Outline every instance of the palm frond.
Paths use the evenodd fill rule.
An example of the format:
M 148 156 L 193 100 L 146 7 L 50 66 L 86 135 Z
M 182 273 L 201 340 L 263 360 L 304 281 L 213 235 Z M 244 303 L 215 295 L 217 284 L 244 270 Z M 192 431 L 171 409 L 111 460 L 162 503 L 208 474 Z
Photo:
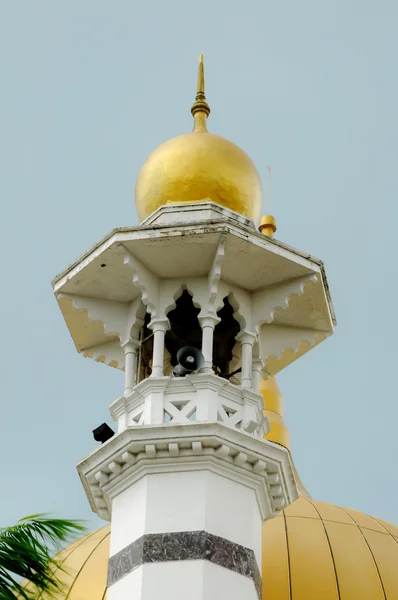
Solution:
M 71 541 L 86 530 L 82 522 L 50 518 L 46 515 L 38 514 L 21 519 L 15 526 L 0 529 L 0 600 L 15 600 L 16 596 L 24 600 L 34 600 L 42 593 L 53 593 L 60 590 L 61 584 L 55 571 L 62 568 L 52 556 L 63 544 Z M 28 587 L 22 586 L 20 582 L 22 578 L 34 585 Z

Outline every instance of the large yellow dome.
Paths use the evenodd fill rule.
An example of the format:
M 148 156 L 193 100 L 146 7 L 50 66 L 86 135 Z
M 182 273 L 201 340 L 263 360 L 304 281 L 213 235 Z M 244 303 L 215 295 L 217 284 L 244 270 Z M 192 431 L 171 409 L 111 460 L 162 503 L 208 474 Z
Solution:
M 262 599 L 267 600 L 398 600 L 398 528 L 386 522 L 357 511 L 342 508 L 323 502 L 318 502 L 300 497 L 277 517 L 265 523 L 263 530 L 263 562 L 262 566 L 263 588 Z M 65 572 L 60 572 L 60 579 L 65 582 L 65 589 L 53 600 L 104 600 L 106 596 L 107 565 L 109 553 L 110 525 L 79 540 L 57 555 Z
M 161 206 L 169 204 L 201 202 L 208 199 L 254 220 L 258 219 L 261 209 L 262 197 L 261 182 L 253 162 L 245 152 L 233 143 L 219 136 L 209 133 L 206 126 L 206 120 L 210 110 L 204 94 L 203 60 L 201 56 L 199 67 L 198 88 L 195 102 L 192 108 L 194 119 L 194 132 L 178 136 L 161 144 L 149 157 L 138 175 L 135 191 L 136 209 L 141 221 Z

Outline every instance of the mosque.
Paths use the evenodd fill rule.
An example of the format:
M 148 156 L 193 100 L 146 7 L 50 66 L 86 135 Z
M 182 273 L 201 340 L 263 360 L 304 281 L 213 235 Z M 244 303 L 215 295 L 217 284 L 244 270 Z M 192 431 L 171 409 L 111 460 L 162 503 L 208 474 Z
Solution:
M 291 456 L 289 434 L 283 419 L 283 401 L 274 375 L 334 333 L 335 317 L 322 262 L 275 239 L 276 221 L 270 214 L 260 219 L 262 199 L 261 182 L 251 159 L 238 146 L 206 130 L 210 109 L 205 96 L 203 61 L 200 57 L 197 95 L 192 107 L 193 131 L 164 142 L 152 153 L 138 175 L 135 196 L 141 226 L 114 230 L 52 281 L 55 295 L 77 349 L 82 355 L 124 371 L 124 394 L 109 407 L 118 429 L 78 465 L 78 471 L 93 511 L 110 524 L 76 541 L 59 554 L 65 588 L 56 598 L 74 600 L 170 599 L 289 600 L 398 600 L 398 527 L 373 516 L 313 499 L 302 484 Z

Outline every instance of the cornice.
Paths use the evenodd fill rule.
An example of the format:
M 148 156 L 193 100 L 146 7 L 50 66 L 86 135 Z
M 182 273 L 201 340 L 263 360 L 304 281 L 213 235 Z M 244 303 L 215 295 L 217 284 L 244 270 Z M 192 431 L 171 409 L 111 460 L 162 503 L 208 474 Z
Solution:
M 196 424 L 187 425 L 129 428 L 113 438 L 95 451 L 78 465 L 78 471 L 93 511 L 106 520 L 110 520 L 111 514 L 112 498 L 148 474 L 171 473 L 206 469 L 250 488 L 255 492 L 262 517 L 264 519 L 274 516 L 297 497 L 297 491 L 287 450 L 273 443 L 255 438 L 248 434 L 231 429 L 219 423 Z

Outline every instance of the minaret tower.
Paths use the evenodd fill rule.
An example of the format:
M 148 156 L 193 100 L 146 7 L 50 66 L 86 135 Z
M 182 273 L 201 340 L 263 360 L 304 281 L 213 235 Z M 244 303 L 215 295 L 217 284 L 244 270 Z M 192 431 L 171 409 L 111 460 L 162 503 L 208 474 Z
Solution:
M 78 471 L 93 511 L 112 525 L 107 600 L 221 600 L 258 600 L 261 596 L 261 525 L 298 497 L 296 483 L 287 448 L 264 439 L 270 429 L 260 385 L 333 333 L 334 319 L 322 262 L 272 239 L 275 223 L 263 222 L 263 234 L 256 229 L 261 207 L 261 183 L 253 162 L 238 146 L 207 131 L 206 123 L 210 110 L 205 97 L 203 63 L 201 56 L 196 99 L 192 107 L 193 131 L 163 143 L 146 161 L 136 183 L 136 206 L 142 225 L 113 230 L 53 281 L 55 295 L 79 354 L 124 371 L 124 392 L 109 406 L 118 431 L 78 464 Z

